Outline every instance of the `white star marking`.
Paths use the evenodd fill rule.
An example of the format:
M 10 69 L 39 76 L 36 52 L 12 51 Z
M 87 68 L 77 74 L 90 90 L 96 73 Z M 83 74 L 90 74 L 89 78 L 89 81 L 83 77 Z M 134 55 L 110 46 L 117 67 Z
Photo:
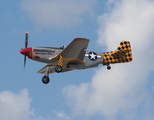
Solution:
M 91 55 L 90 53 L 91 59 L 96 59 L 94 58 L 98 55 L 94 55 L 93 52 Z

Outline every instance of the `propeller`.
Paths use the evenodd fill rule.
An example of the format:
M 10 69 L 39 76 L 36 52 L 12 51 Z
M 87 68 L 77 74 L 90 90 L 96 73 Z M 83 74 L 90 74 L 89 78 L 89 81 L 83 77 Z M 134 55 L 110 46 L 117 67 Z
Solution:
M 25 48 L 27 48 L 28 44 L 28 32 L 26 32 L 25 35 Z M 24 67 L 25 69 L 26 61 L 26 54 L 24 57 Z

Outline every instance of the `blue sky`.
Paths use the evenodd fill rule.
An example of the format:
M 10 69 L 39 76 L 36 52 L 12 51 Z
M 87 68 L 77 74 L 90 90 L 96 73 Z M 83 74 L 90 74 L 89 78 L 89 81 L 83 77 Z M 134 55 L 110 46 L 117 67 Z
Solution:
M 82 120 L 145 120 L 154 120 L 154 105 L 153 98 L 154 92 L 153 79 L 154 67 L 152 63 L 154 59 L 153 54 L 154 37 L 153 33 L 154 27 L 154 0 L 148 0 L 77 0 L 79 1 L 71 0 L 27 0 L 9 1 L 2 0 L 0 6 L 0 27 L 1 25 L 0 34 L 1 56 L 0 97 L 0 119 L 3 120 Z M 133 61 L 130 63 L 112 65 L 111 71 L 107 71 L 106 67 L 100 65 L 99 67 L 85 70 L 76 70 L 59 74 L 55 73 L 50 75 L 51 82 L 45 86 L 41 81 L 43 74 L 36 73 L 46 64 L 36 62 L 28 59 L 25 70 L 23 69 L 24 65 L 24 56 L 19 53 L 20 49 L 24 47 L 25 32 L 29 31 L 29 47 L 41 46 L 56 47 L 69 44 L 75 37 L 83 37 L 91 39 L 87 50 L 98 51 L 99 46 L 101 51 L 111 51 L 116 49 L 121 40 L 128 40 L 131 42 L 133 53 Z

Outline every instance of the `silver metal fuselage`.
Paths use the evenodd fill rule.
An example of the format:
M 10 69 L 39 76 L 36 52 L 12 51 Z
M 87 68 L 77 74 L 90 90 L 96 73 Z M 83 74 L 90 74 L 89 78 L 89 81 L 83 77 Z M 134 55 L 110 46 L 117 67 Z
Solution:
M 63 51 L 63 48 L 59 48 L 47 47 L 32 47 L 32 49 L 31 58 L 29 57 L 31 59 L 36 61 L 45 63 L 55 66 L 57 65 L 57 62 L 53 62 L 53 60 L 51 63 L 51 59 L 58 55 Z M 102 53 L 89 51 L 85 51 L 85 55 L 82 63 L 74 64 L 73 62 L 71 63 L 67 63 L 69 64 L 69 68 L 73 69 L 71 70 L 76 69 L 84 69 L 93 67 L 97 67 L 98 65 L 103 63 L 103 58 Z M 66 59 L 70 60 L 73 58 L 68 58 Z

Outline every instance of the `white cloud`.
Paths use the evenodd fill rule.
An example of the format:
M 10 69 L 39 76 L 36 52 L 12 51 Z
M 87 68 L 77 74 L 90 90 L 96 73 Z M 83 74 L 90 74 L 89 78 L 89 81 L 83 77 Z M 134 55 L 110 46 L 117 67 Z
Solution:
M 154 28 L 154 1 L 148 0 L 118 0 L 120 1 L 109 0 L 113 7 L 110 9 L 109 13 L 105 13 L 98 18 L 99 24 L 98 34 L 99 36 L 98 43 L 103 45 L 107 47 L 107 51 L 111 51 L 116 49 L 121 40 L 128 40 L 132 43 L 133 61 L 130 63 L 112 65 L 112 69 L 108 72 L 105 67 L 100 68 L 93 77 L 91 82 L 82 84 L 78 86 L 72 85 L 73 86 L 68 86 L 64 89 L 64 93 L 66 97 L 68 104 L 73 110 L 75 114 L 85 114 L 90 115 L 100 113 L 104 115 L 109 119 L 113 120 L 116 119 L 118 114 L 123 114 L 121 118 L 124 120 L 131 119 L 137 119 L 137 114 L 135 112 L 139 106 L 149 107 L 145 105 L 150 97 L 147 97 L 149 94 L 147 90 L 146 85 L 148 81 L 147 78 L 151 70 L 154 70 L 154 66 L 150 65 L 153 63 L 154 57 L 152 56 L 154 53 L 154 47 L 153 49 L 154 41 L 153 42 L 154 34 L 153 35 Z M 151 113 L 146 112 L 142 114 L 144 120 L 145 118 L 152 119 L 154 115 Z M 150 114 L 151 118 L 148 118 L 149 114 Z M 140 112 L 144 112 L 141 109 Z
M 56 115 L 56 117 L 64 120 L 71 120 L 73 118 L 70 117 L 62 111 L 56 112 L 58 111 L 53 111 Z
M 87 14 L 92 14 L 93 12 L 93 7 L 96 2 L 94 1 L 96 0 L 42 0 L 22 0 L 22 7 L 27 13 L 38 25 L 45 26 L 53 27 L 57 26 L 64 27 L 71 27 L 78 24 L 82 22 L 81 16 Z
M 20 94 L 16 94 L 10 91 L 6 91 L 0 92 L 0 119 L 3 120 L 28 120 L 29 118 L 29 116 L 34 115 L 33 112 L 34 111 L 30 109 L 30 106 L 31 98 L 28 97 L 28 91 L 25 89 L 20 91 Z
M 33 110 L 30 105 L 31 103 L 31 98 L 29 97 L 28 90 L 26 89 L 22 89 L 24 90 L 21 90 L 19 94 L 14 93 L 10 91 L 4 91 L 0 92 L 0 120 L 50 120 L 45 118 L 44 118 L 40 116 L 36 116 L 34 112 L 34 108 Z

